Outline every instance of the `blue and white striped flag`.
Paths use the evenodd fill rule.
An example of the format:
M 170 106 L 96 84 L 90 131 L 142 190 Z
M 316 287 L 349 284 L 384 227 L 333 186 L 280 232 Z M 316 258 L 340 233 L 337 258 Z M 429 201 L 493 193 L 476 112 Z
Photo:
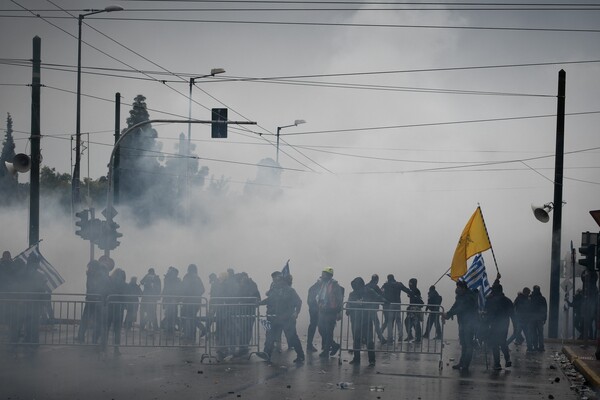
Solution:
M 459 279 L 464 281 L 470 290 L 478 290 L 479 294 L 479 303 L 480 309 L 483 309 L 485 302 L 485 298 L 490 294 L 491 290 L 486 271 L 484 260 L 480 252 L 474 258 L 471 265 L 464 276 Z
M 18 259 L 26 264 L 29 257 L 33 254 L 39 261 L 39 271 L 43 274 L 46 279 L 46 284 L 50 292 L 54 291 L 60 285 L 65 282 L 61 275 L 57 271 L 41 254 L 39 250 L 39 243 L 37 243 L 30 247 L 15 257 L 14 260 Z

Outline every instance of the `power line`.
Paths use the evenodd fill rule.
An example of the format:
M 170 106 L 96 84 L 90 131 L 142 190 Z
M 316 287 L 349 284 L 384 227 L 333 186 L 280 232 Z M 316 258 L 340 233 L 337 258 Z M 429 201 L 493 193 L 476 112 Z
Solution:
M 490 26 L 430 25 L 396 24 L 343 23 L 337 22 L 322 22 L 268 21 L 230 20 L 216 19 L 212 20 L 202 19 L 151 18 L 146 18 L 138 17 L 134 18 L 120 17 L 99 17 L 95 20 L 102 20 L 136 22 L 149 22 L 186 23 L 196 23 L 209 24 L 213 23 L 222 24 L 255 25 L 312 26 L 331 27 L 365 28 L 410 29 L 461 30 L 492 31 L 533 32 L 572 33 L 600 33 L 600 29 L 568 28 L 544 28 L 522 27 L 494 27 Z M 56 18 L 54 17 L 48 17 L 46 19 Z
M 542 115 L 523 116 L 511 117 L 493 118 L 469 120 L 450 121 L 427 123 L 409 124 L 385 126 L 366 127 L 358 128 L 338 129 L 314 131 L 296 132 L 286 133 L 285 136 L 300 135 L 306 135 L 332 133 L 351 132 L 383 130 L 393 129 L 438 126 L 462 124 L 479 123 L 532 119 L 556 117 L 556 114 L 544 114 Z M 586 112 L 581 112 L 567 113 L 564 115 L 572 116 L 598 114 L 600 114 L 600 111 L 590 111 Z M 263 134 L 266 135 L 274 135 L 272 134 Z

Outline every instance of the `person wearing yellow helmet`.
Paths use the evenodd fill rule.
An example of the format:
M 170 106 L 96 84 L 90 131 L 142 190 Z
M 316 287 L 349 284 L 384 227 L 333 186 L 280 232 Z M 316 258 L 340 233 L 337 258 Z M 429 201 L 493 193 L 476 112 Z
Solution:
M 322 358 L 327 358 L 336 354 L 340 348 L 340 345 L 334 341 L 334 331 L 336 322 L 341 316 L 341 312 L 343 303 L 344 291 L 337 281 L 333 279 L 333 275 L 334 271 L 332 267 L 327 266 L 322 270 L 321 279 L 321 286 L 317 295 L 317 303 L 319 308 L 318 329 L 323 341 L 323 351 L 318 355 Z

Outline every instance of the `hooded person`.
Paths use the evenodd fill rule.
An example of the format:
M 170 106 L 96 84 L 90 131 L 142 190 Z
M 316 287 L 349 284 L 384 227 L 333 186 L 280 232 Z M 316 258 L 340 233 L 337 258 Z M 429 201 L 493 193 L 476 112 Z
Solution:
M 493 370 L 501 370 L 500 359 L 500 351 L 502 351 L 505 362 L 505 367 L 511 367 L 512 364 L 507 343 L 507 338 L 510 321 L 513 318 L 514 310 L 512 301 L 504 295 L 502 285 L 498 284 L 491 287 L 491 293 L 486 300 L 484 311 L 484 319 L 488 332 L 487 342 L 492 351 L 494 361 Z
M 181 280 L 179 277 L 179 270 L 171 265 L 167 271 L 163 280 L 162 299 L 162 303 L 164 310 L 164 317 L 161 323 L 161 327 L 165 329 L 167 334 L 170 335 L 174 334 L 176 326 L 178 325 L 178 305 L 182 292 L 182 285 Z
M 461 347 L 461 355 L 458 364 L 452 366 L 452 368 L 462 371 L 468 371 L 472 359 L 473 351 L 473 343 L 476 329 L 479 323 L 478 306 L 478 302 L 477 295 L 469 289 L 464 281 L 460 280 L 456 282 L 455 296 L 455 302 L 447 313 L 443 314 L 443 318 L 447 320 L 452 318 L 456 315 L 458 320 L 459 332 L 459 340 Z
M 434 339 L 438 340 L 442 340 L 442 331 L 440 321 L 440 306 L 442 303 L 442 297 L 437 291 L 434 285 L 429 287 L 428 296 L 426 311 L 429 311 L 428 315 L 425 330 L 423 333 L 423 338 L 429 338 L 430 333 L 434 325 L 436 332 Z
M 275 345 L 276 340 L 281 337 L 282 330 L 288 339 L 289 344 L 296 352 L 296 359 L 292 362 L 297 363 L 302 363 L 305 359 L 305 355 L 296 330 L 296 321 L 301 309 L 302 301 L 295 290 L 286 282 L 282 276 L 275 277 L 274 283 L 268 293 L 268 297 L 260 302 L 261 305 L 266 305 L 270 323 L 270 328 L 267 332 L 267 335 L 264 347 L 267 358 L 270 361 Z
M 182 287 L 183 303 L 181 315 L 184 322 L 184 335 L 187 340 L 195 341 L 197 327 L 201 327 L 201 336 L 204 336 L 206 329 L 200 322 L 198 318 L 198 314 L 202 301 L 202 297 L 205 291 L 203 283 L 201 279 L 198 275 L 198 270 L 196 264 L 189 264 L 187 272 L 182 281 Z
M 374 322 L 377 317 L 376 313 L 379 307 L 379 303 L 385 303 L 386 299 L 370 287 L 365 284 L 364 280 L 360 277 L 356 277 L 351 283 L 352 291 L 349 295 L 346 307 L 346 313 L 350 318 L 352 328 L 353 340 L 353 358 L 349 364 L 359 365 L 361 358 L 361 351 L 363 342 L 366 342 L 368 352 L 369 366 L 375 366 Z
M 536 285 L 532 287 L 532 292 L 530 296 L 530 321 L 529 326 L 531 342 L 531 347 L 528 341 L 527 351 L 538 351 L 542 352 L 545 351 L 544 342 L 544 328 L 547 318 L 548 308 L 546 299 L 541 293 L 540 286 Z

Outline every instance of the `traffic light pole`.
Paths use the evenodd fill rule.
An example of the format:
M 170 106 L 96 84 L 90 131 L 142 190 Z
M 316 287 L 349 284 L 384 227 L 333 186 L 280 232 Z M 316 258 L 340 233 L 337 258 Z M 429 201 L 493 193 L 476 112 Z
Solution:
M 108 226 L 111 226 L 113 222 L 113 201 L 114 169 L 115 157 L 122 141 L 132 132 L 141 127 L 154 123 L 170 123 L 189 124 L 194 123 L 203 124 L 222 125 L 236 124 L 237 125 L 256 125 L 256 122 L 248 121 L 224 121 L 202 120 L 197 120 L 185 119 L 181 120 L 163 119 L 155 119 L 140 122 L 128 128 L 123 132 L 115 143 L 111 152 L 108 165 L 107 203 L 106 208 L 106 221 Z M 105 255 L 110 257 L 110 250 L 105 249 Z
M 96 260 L 95 259 L 95 247 L 94 243 L 90 238 L 90 261 Z M 92 222 L 95 218 L 95 208 L 91 207 L 90 208 L 90 219 Z

